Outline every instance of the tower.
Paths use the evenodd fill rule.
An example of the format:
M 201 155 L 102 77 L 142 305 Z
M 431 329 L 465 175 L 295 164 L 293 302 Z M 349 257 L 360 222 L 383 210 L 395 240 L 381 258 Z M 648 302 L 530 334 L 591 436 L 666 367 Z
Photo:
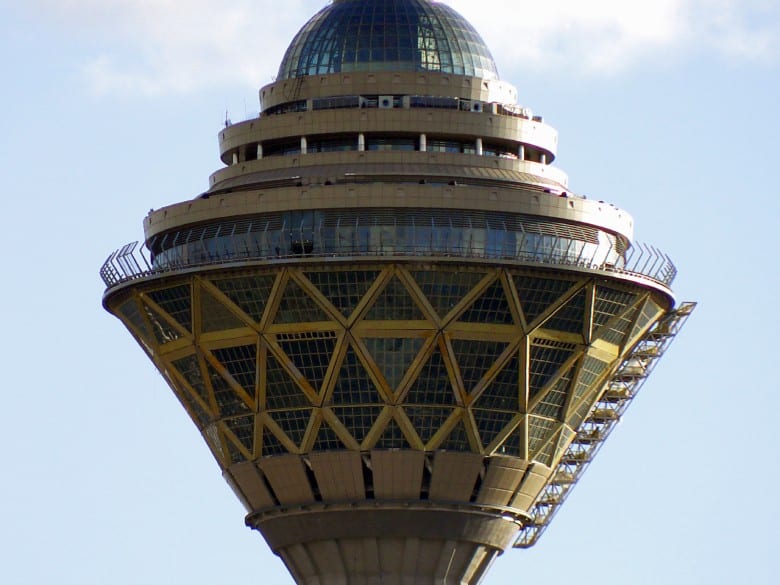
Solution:
M 471 25 L 446 5 L 428 0 L 335 0 L 310 19 L 289 45 L 275 81 L 260 90 L 261 116 L 225 127 L 218 136 L 223 167 L 210 177 L 208 190 L 196 198 L 152 212 L 144 219 L 145 243 L 125 246 L 110 256 L 100 272 L 107 286 L 103 303 L 124 324 L 158 368 L 202 434 L 228 482 L 247 509 L 246 525 L 259 530 L 299 584 L 478 583 L 494 558 L 509 547 L 533 545 L 694 306 L 675 303 L 670 286 L 677 270 L 665 254 L 632 241 L 633 219 L 623 210 L 570 192 L 566 175 L 554 166 L 558 133 L 528 109 L 517 105 L 517 90 L 499 78 L 491 53 Z

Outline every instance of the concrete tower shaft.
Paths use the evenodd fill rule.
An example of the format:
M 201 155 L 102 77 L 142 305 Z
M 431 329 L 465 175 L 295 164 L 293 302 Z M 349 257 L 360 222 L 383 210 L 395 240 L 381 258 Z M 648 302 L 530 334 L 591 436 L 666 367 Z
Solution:
M 571 193 L 566 175 L 551 165 L 557 153 L 557 132 L 517 101 L 516 89 L 500 80 L 488 49 L 470 25 L 447 6 L 426 0 L 342 0 L 328 5 L 301 29 L 284 57 L 277 81 L 260 89 L 261 116 L 224 127 L 218 136 L 223 167 L 210 176 L 209 189 L 195 199 L 150 212 L 144 222 L 144 245 L 128 245 L 111 255 L 100 272 L 107 286 L 103 305 L 123 322 L 158 368 L 202 434 L 228 482 L 247 509 L 246 525 L 259 530 L 299 584 L 373 583 L 477 584 L 495 557 L 517 542 L 523 547 L 534 542 L 692 307 L 676 305 L 669 287 L 677 271 L 666 255 L 632 242 L 633 220 L 625 211 Z

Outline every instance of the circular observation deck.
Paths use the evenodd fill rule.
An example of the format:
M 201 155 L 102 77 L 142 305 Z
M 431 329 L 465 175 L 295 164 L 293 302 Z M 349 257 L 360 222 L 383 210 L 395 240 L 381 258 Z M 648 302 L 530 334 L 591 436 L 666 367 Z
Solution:
M 278 75 L 279 80 L 308 76 L 345 72 L 410 71 L 424 71 L 448 73 L 490 79 L 498 79 L 496 65 L 486 44 L 470 23 L 447 5 L 421 0 L 337 0 L 317 13 L 296 35 L 283 58 Z

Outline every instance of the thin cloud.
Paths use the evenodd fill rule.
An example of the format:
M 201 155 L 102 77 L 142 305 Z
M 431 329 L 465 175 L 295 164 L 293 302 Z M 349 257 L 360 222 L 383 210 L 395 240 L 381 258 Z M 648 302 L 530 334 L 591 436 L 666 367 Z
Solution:
M 502 69 L 519 63 L 522 68 L 544 70 L 552 67 L 589 75 L 618 74 L 647 59 L 664 58 L 672 54 L 677 61 L 698 52 L 722 55 L 733 59 L 770 61 L 778 58 L 777 40 L 780 36 L 780 8 L 771 0 L 655 0 L 651 2 L 626 2 L 622 0 L 552 0 L 548 2 L 522 3 L 515 0 L 494 0 L 478 3 L 467 0 L 449 0 L 448 3 L 469 19 L 482 34 L 490 39 L 489 43 Z
M 270 81 L 284 50 L 299 27 L 322 3 L 311 0 L 287 0 L 269 17 L 268 6 L 260 7 L 250 0 L 235 0 L 229 3 L 205 0 L 31 0 L 23 7 L 30 12 L 45 16 L 50 24 L 89 41 L 98 51 L 82 65 L 82 73 L 94 93 L 132 92 L 142 94 L 182 93 L 205 87 L 232 84 L 258 86 Z
M 255 88 L 270 81 L 288 43 L 304 21 L 328 3 L 324 0 L 286 0 L 282 3 L 233 0 L 229 3 L 207 0 L 30 0 L 23 6 L 32 13 L 47 15 L 50 24 L 90 38 L 97 51 L 83 66 L 83 73 L 92 90 L 100 94 L 119 92 L 143 94 L 182 93 L 206 87 L 234 84 Z M 485 37 L 502 70 L 547 70 L 554 68 L 566 74 L 595 75 L 617 75 L 646 60 L 665 58 L 672 53 L 677 60 L 696 52 L 718 53 L 736 60 L 776 60 L 779 50 L 776 38 L 780 37 L 780 11 L 773 0 L 657 0 L 633 4 L 622 0 L 550 0 L 546 2 L 527 2 L 516 0 L 447 0 L 448 4 L 463 14 Z

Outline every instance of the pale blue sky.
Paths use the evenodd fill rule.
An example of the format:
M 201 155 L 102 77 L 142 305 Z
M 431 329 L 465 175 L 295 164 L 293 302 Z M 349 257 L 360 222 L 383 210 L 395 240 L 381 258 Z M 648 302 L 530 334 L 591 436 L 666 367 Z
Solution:
M 326 1 L 104 0 L 0 0 L 1 129 L 0 169 L 6 224 L 0 235 L 6 269 L 2 278 L 5 462 L 0 489 L 0 580 L 3 584 L 112 585 L 250 583 L 281 585 L 293 582 L 259 536 L 243 526 L 243 512 L 197 432 L 150 363 L 117 320 L 101 310 L 99 267 L 112 250 L 142 236 L 141 222 L 148 209 L 190 198 L 207 189 L 207 175 L 218 168 L 216 137 L 228 108 L 234 121 L 256 110 L 256 88 L 270 81 L 293 33 Z M 451 0 L 451 4 L 474 23 L 493 51 L 503 78 L 519 87 L 520 100 L 560 131 L 559 166 L 569 173 L 572 190 L 622 206 L 635 216 L 637 237 L 668 252 L 681 271 L 674 287 L 680 300 L 698 300 L 700 306 L 536 548 L 509 552 L 498 560 L 485 584 L 578 583 L 582 585 L 767 585 L 779 581 L 778 426 L 780 384 L 775 371 L 778 287 L 780 87 L 780 2 L 774 0 L 547 1 Z

